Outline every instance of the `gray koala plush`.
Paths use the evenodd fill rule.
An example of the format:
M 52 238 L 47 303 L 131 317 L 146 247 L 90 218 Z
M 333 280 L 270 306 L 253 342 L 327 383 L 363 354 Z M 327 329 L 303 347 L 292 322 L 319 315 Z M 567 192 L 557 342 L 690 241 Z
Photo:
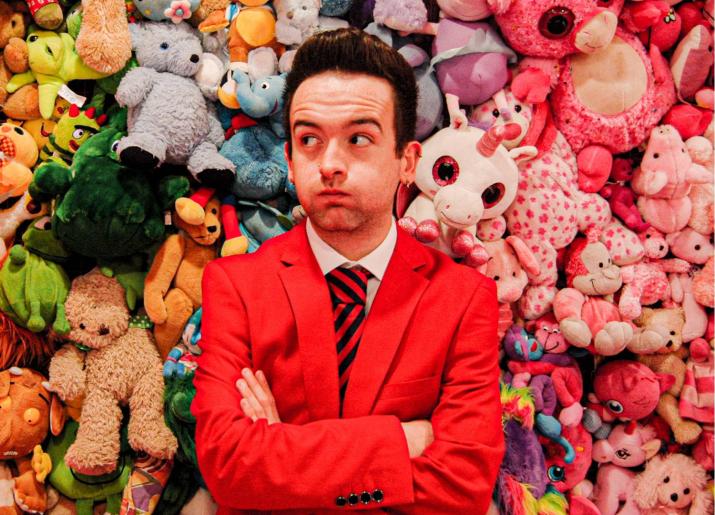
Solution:
M 187 166 L 192 175 L 204 185 L 225 189 L 234 181 L 235 165 L 217 151 L 224 142 L 224 132 L 217 118 L 214 105 L 204 96 L 194 78 L 201 64 L 203 50 L 200 38 L 187 23 L 146 22 L 130 25 L 133 46 L 139 66 L 129 71 L 121 81 L 115 96 L 119 105 L 128 107 L 128 135 L 120 140 L 117 151 L 121 162 L 133 167 L 153 168 L 165 163 Z

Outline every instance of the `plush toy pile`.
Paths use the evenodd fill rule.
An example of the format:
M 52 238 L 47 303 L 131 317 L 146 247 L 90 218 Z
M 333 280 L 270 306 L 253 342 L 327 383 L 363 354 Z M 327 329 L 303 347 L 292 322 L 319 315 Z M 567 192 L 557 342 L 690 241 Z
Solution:
M 201 333 L 201 272 L 216 257 L 251 252 L 297 223 L 301 213 L 283 155 L 282 90 L 296 50 L 311 34 L 340 27 L 356 26 L 396 48 L 414 69 L 419 91 L 417 135 L 423 147 L 415 184 L 398 190 L 396 219 L 409 234 L 496 280 L 500 306 L 503 424 L 508 446 L 493 495 L 493 514 L 708 514 L 713 508 L 715 361 L 713 231 L 713 0 L 123 0 L 9 0 L 0 3 L 0 424 L 4 435 L 0 467 L 1 513 L 213 513 L 216 509 L 197 468 L 191 401 Z

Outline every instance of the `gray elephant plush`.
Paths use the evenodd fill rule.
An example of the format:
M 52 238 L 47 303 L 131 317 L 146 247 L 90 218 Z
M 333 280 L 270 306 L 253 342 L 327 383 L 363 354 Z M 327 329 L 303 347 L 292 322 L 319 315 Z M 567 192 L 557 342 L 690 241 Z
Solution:
M 201 64 L 203 52 L 200 37 L 187 23 L 174 24 L 158 22 L 130 24 L 133 46 L 139 66 L 129 71 L 121 81 L 115 96 L 119 105 L 128 107 L 128 135 L 120 140 L 117 152 L 121 161 L 131 167 L 154 168 L 164 163 L 185 165 L 194 177 L 205 185 L 223 189 L 233 183 L 235 172 L 234 164 L 217 151 L 224 141 L 224 132 L 217 118 L 213 104 L 204 97 L 194 78 Z

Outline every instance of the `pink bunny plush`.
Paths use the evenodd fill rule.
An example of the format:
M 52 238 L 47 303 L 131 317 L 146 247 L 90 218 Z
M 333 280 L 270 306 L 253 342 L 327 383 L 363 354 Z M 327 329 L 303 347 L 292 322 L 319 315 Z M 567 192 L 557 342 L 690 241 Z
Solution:
M 666 235 L 666 240 L 670 246 L 672 254 L 693 264 L 704 265 L 712 255 L 715 249 L 708 235 L 704 235 L 696 231 L 689 227 L 680 231 Z
M 594 461 L 602 464 L 598 469 L 596 486 L 594 490 L 594 496 L 596 504 L 602 515 L 636 515 L 640 513 L 633 497 L 635 472 L 627 469 L 641 465 L 654 456 L 660 449 L 661 441 L 655 437 L 655 431 L 650 427 L 641 425 L 633 421 L 626 424 L 620 424 L 614 427 L 607 439 L 598 440 L 592 447 L 592 456 Z M 625 503 L 620 508 L 620 502 Z
M 688 195 L 692 184 L 707 183 L 712 180 L 712 173 L 693 161 L 690 156 L 683 141 L 675 128 L 669 125 L 662 125 L 653 129 L 640 166 L 634 174 L 632 185 L 634 192 L 640 195 L 637 205 L 645 220 L 661 232 L 668 234 L 685 228 L 692 214 L 692 205 Z
M 420 191 L 399 220 L 399 225 L 421 241 L 429 244 L 456 258 L 464 258 L 464 263 L 473 266 L 483 265 L 488 258 L 488 254 L 476 236 L 478 223 L 483 219 L 493 219 L 501 216 L 515 198 L 519 171 L 514 160 L 537 151 L 523 147 L 516 148 L 509 151 L 499 143 L 506 138 L 511 138 L 518 126 L 495 126 L 487 132 L 471 127 L 461 129 L 445 128 L 430 137 L 422 146 L 422 157 L 416 170 L 416 185 Z M 398 204 L 398 215 L 402 210 L 404 199 Z
M 505 212 L 506 222 L 510 233 L 521 238 L 536 256 L 542 266 L 538 276 L 532 276 L 519 304 L 521 315 L 528 320 L 537 318 L 549 311 L 556 290 L 557 272 L 556 261 L 557 251 L 566 247 L 572 242 L 579 230 L 585 231 L 589 226 L 605 227 L 611 219 L 611 213 L 606 201 L 598 195 L 585 193 L 579 190 L 577 183 L 576 158 L 564 137 L 554 126 L 547 103 L 533 104 L 518 101 L 509 89 L 498 92 L 488 101 L 478 106 L 471 112 L 469 123 L 484 130 L 509 123 L 518 125 L 522 131 L 515 137 L 501 142 L 508 148 L 514 148 L 519 145 L 534 145 L 539 152 L 532 160 L 523 160 L 518 163 L 520 177 L 516 199 Z
M 670 284 L 668 280 L 667 272 L 674 272 L 687 273 L 691 266 L 687 261 L 680 259 L 662 259 L 668 252 L 669 247 L 663 235 L 654 228 L 650 228 L 639 235 L 645 250 L 645 256 L 642 262 L 621 267 L 621 274 L 623 282 L 619 304 L 619 310 L 622 316 L 627 319 L 633 319 L 640 316 L 642 307 L 654 304 L 660 301 L 670 300 L 671 295 Z
M 507 8 L 496 11 L 495 18 L 505 38 L 515 50 L 529 57 L 520 64 L 520 72 L 512 82 L 512 89 L 518 98 L 534 102 L 544 101 L 550 91 L 555 124 L 578 155 L 579 185 L 583 191 L 594 192 L 600 190 L 605 183 L 611 168 L 612 154 L 626 152 L 639 145 L 675 102 L 674 84 L 667 63 L 654 45 L 648 53 L 635 35 L 616 26 L 623 1 L 618 0 L 606 3 L 595 0 L 568 0 L 555 5 L 551 0 L 512 0 Z
M 620 268 L 614 264 L 604 244 L 598 241 L 598 231 L 591 230 L 587 238 L 579 238 L 570 246 L 565 269 L 568 287 L 561 290 L 556 294 L 553 304 L 554 315 L 559 322 L 561 331 L 568 342 L 575 346 L 585 348 L 596 354 L 608 356 L 617 354 L 625 348 L 633 336 L 633 326 L 623 320 L 616 305 L 606 297 L 616 292 L 622 285 Z

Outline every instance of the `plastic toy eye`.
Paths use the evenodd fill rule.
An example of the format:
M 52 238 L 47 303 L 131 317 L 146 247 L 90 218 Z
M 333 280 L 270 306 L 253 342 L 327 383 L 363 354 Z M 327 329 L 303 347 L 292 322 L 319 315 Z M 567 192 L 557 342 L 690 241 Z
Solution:
M 39 422 L 40 418 L 40 413 L 38 409 L 34 408 L 30 408 L 24 411 L 23 417 L 25 421 L 28 425 L 35 425 Z
M 83 129 L 79 128 L 74 131 L 73 130 L 72 136 L 74 139 L 78 139 L 82 137 L 83 136 L 85 132 Z
M 24 131 L 20 128 L 18 127 L 14 127 L 13 131 L 20 135 L 24 135 Z
M 670 479 L 669 476 L 667 476 L 663 479 L 663 483 L 669 483 Z
M 119 144 L 119 140 L 117 140 L 113 142 L 110 148 L 110 150 L 112 153 L 116 153 L 118 149 Z
M 459 175 L 459 165 L 455 159 L 450 156 L 443 156 L 438 158 L 433 166 L 433 178 L 439 186 L 445 186 L 454 183 L 457 179 Z
M 654 153 L 653 156 L 653 158 L 658 159 L 659 157 L 659 153 Z
M 624 409 L 621 403 L 615 400 L 610 400 L 606 403 L 609 410 L 610 410 L 614 413 L 618 414 L 623 413 Z
M 550 481 L 554 482 L 558 482 L 563 481 L 565 477 L 565 473 L 563 467 L 557 465 L 553 465 L 547 470 L 547 474 Z
M 495 108 L 492 112 L 492 114 L 493 116 L 498 118 L 500 116 L 500 112 L 499 110 Z
M 34 34 L 29 37 L 28 41 L 32 43 L 33 42 L 37 41 L 39 38 L 39 36 L 35 34 Z
M 573 13 L 570 9 L 563 7 L 553 7 L 544 13 L 541 17 L 538 25 L 540 33 L 545 37 L 549 39 L 560 39 L 566 37 L 573 30 L 575 17 Z
M 499 281 L 500 277 L 499 275 L 495 275 L 493 278 L 494 281 Z
M 169 48 L 169 44 L 165 42 L 163 42 L 159 45 L 161 50 L 167 50 Z
M 267 82 L 263 82 L 260 86 L 261 89 L 266 90 L 270 89 L 270 84 Z
M 482 194 L 482 199 L 484 204 L 484 208 L 488 209 L 496 205 L 504 197 L 505 188 L 502 183 L 494 183 L 485 190 Z
M 522 111 L 522 106 L 517 104 L 514 108 L 514 111 L 518 113 Z

